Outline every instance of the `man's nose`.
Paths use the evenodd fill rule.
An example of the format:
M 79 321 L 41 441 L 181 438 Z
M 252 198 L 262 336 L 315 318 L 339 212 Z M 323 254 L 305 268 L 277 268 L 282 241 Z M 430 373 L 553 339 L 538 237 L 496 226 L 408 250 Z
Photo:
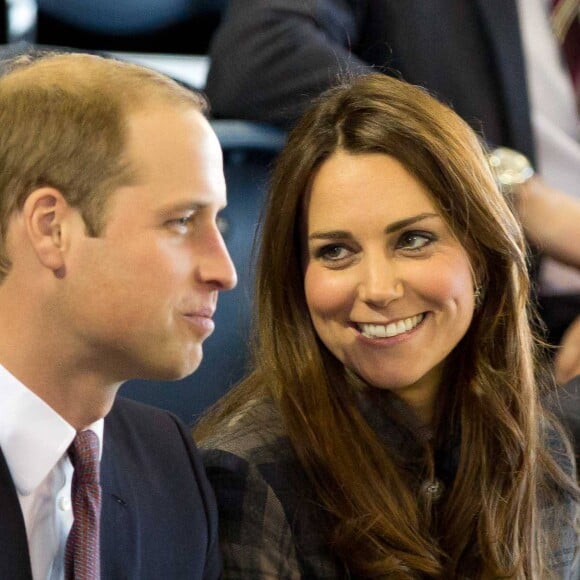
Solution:
M 203 256 L 203 262 L 199 268 L 200 276 L 203 282 L 213 285 L 219 290 L 231 290 L 236 286 L 238 279 L 235 267 L 226 246 L 222 235 L 216 227 L 212 233 L 212 239 L 208 241 L 207 247 L 202 248 Z

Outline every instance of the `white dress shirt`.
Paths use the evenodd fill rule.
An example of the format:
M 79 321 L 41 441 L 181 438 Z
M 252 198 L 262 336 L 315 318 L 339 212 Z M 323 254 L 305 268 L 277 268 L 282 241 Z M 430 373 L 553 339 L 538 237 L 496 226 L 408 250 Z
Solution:
M 76 434 L 76 430 L 48 405 L 0 364 L 0 445 L 16 488 L 25 523 L 32 570 L 33 580 L 64 580 L 64 550 L 73 519 L 71 503 L 71 485 L 73 470 L 67 451 Z M 101 452 L 104 421 L 102 419 L 88 427 L 98 435 Z
M 564 60 L 561 48 L 552 30 L 549 19 L 550 5 L 549 0 L 518 0 L 518 8 L 526 68 L 527 82 L 530 101 L 532 126 L 536 143 L 538 171 L 547 184 L 580 199 L 580 120 L 570 73 Z M 580 274 L 577 270 L 561 265 L 551 259 L 543 259 L 540 277 L 542 293 L 548 295 L 580 291 Z

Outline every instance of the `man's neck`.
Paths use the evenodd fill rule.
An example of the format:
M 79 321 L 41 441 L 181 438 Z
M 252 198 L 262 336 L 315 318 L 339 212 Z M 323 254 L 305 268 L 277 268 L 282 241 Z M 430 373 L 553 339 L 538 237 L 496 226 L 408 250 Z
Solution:
M 34 287 L 28 292 L 22 292 L 23 283 L 10 276 L 0 286 L 0 363 L 23 384 L 42 399 L 75 428 L 81 429 L 105 416 L 111 408 L 121 382 L 117 375 L 112 375 L 112 365 L 103 365 L 103 357 L 87 346 L 78 337 L 67 331 L 66 321 L 62 322 L 62 314 L 51 303 L 43 300 L 43 293 L 34 294 Z
M 26 368 L 19 364 L 5 358 L 0 351 L 0 363 L 17 379 L 46 403 L 64 419 L 76 429 L 81 430 L 107 415 L 113 405 L 115 396 L 121 383 L 105 386 L 88 376 L 81 373 L 69 373 L 60 367 L 56 373 L 48 364 L 43 368 L 38 368 L 39 365 L 30 365 Z
M 104 376 L 96 370 L 89 370 L 89 365 L 81 362 L 65 348 L 46 337 L 42 338 L 32 333 L 20 333 L 8 324 L 3 326 L 4 318 L 0 310 L 0 363 L 23 384 L 42 399 L 66 420 L 77 429 L 81 429 L 106 415 L 112 406 L 116 394 L 121 383 Z

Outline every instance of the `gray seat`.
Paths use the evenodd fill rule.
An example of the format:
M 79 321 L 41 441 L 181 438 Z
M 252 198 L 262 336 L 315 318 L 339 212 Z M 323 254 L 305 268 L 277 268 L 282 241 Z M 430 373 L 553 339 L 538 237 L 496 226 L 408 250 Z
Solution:
M 44 13 L 67 24 L 93 33 L 127 35 L 152 31 L 172 25 L 196 15 L 215 13 L 219 13 L 225 4 L 224 0 L 102 0 L 96 2 L 86 2 L 86 0 L 37 0 L 39 9 Z
M 227 0 L 100 0 L 94 3 L 83 0 L 37 0 L 38 7 L 37 43 L 42 45 L 63 46 L 85 50 L 188 54 L 206 54 L 212 34 L 218 25 Z

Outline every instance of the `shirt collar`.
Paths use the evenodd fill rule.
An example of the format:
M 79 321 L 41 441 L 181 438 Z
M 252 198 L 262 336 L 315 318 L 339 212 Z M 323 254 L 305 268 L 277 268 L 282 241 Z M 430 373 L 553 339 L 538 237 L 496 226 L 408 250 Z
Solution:
M 0 445 L 16 488 L 20 495 L 29 495 L 46 477 L 64 455 L 76 435 L 76 430 L 45 402 L 23 384 L 0 364 Z M 100 419 L 88 427 L 98 435 L 101 455 L 102 447 L 104 420 Z

